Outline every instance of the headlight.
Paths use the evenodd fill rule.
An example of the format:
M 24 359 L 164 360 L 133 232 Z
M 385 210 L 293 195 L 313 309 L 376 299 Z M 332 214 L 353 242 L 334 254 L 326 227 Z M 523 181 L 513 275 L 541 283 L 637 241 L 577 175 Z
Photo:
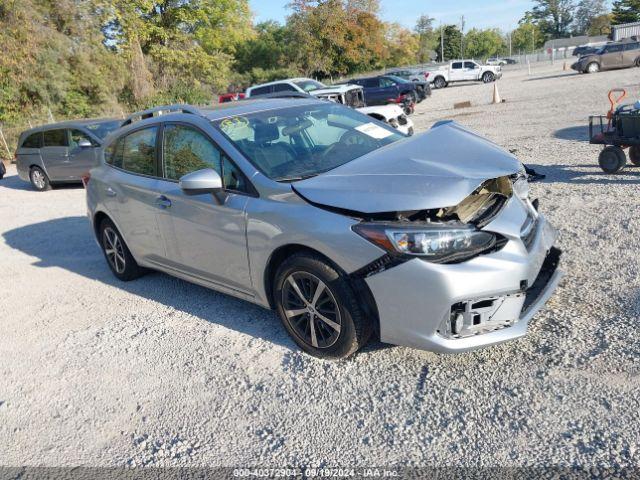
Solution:
M 494 234 L 469 228 L 448 227 L 443 225 L 419 227 L 410 226 L 406 227 L 394 224 L 384 224 L 362 223 L 354 226 L 354 231 L 372 243 L 392 254 L 398 254 L 416 256 L 435 263 L 451 263 L 460 262 L 474 257 L 495 247 L 497 239 Z

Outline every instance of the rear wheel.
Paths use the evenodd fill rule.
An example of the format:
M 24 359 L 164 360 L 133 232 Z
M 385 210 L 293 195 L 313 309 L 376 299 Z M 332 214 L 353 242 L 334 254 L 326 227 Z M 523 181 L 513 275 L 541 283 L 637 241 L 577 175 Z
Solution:
M 626 164 L 626 156 L 624 150 L 617 146 L 606 146 L 601 153 L 599 157 L 599 165 L 604 172 L 611 174 L 616 173 L 623 169 Z
M 485 72 L 482 77 L 483 84 L 484 83 L 490 83 L 494 81 L 495 81 L 495 75 L 491 72 Z
M 635 61 L 635 63 L 634 61 L 636 67 L 640 67 L 640 57 L 638 57 Z
M 640 146 L 631 146 L 629 150 L 629 158 L 632 164 L 636 166 L 640 166 Z
M 100 244 L 108 264 L 112 272 L 119 280 L 126 281 L 134 280 L 144 274 L 145 270 L 138 265 L 127 246 L 118 230 L 110 219 L 104 219 L 100 225 L 99 234 Z
M 366 344 L 372 332 L 371 322 L 367 321 L 352 288 L 345 278 L 319 256 L 301 252 L 290 257 L 281 265 L 276 274 L 274 298 L 278 313 L 286 330 L 298 346 L 308 353 L 321 358 L 338 359 L 348 357 Z
M 29 176 L 31 183 L 36 190 L 41 191 L 45 191 L 51 188 L 49 179 L 45 172 L 39 167 L 33 166 L 30 171 Z
M 586 71 L 588 73 L 595 73 L 599 72 L 600 68 L 599 64 L 596 62 L 592 62 L 587 66 Z
M 437 89 L 445 88 L 447 87 L 447 83 L 443 77 L 439 76 L 440 77 L 436 77 L 434 81 L 434 87 Z

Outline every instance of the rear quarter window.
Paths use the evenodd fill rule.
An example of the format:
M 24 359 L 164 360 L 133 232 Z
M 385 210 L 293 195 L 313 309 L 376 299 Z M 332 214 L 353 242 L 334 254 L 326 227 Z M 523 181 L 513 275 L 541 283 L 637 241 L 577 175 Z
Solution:
M 256 96 L 268 94 L 272 92 L 272 86 L 264 86 L 266 87 L 261 87 L 255 88 L 251 90 L 251 96 Z
M 21 148 L 41 148 L 42 144 L 42 132 L 37 132 L 26 137 L 21 146 Z

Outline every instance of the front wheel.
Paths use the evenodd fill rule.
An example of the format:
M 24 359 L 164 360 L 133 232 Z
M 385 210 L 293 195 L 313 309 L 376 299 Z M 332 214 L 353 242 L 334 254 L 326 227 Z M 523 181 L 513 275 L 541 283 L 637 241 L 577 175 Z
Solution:
M 274 299 L 278 313 L 286 330 L 298 346 L 308 353 L 320 358 L 339 359 L 350 356 L 366 344 L 372 332 L 372 325 L 365 317 L 358 300 L 347 280 L 318 255 L 300 253 L 289 257 L 279 268 L 275 277 Z
M 623 149 L 617 146 L 608 146 L 601 151 L 599 158 L 599 165 L 604 172 L 611 174 L 616 173 L 623 169 L 626 164 L 626 155 Z
M 495 76 L 494 74 L 490 72 L 487 72 L 483 74 L 482 79 L 483 83 L 491 83 L 491 82 L 495 81 Z
M 99 230 L 99 239 L 104 255 L 113 274 L 121 281 L 131 281 L 146 273 L 136 262 L 120 233 L 112 221 L 108 219 L 104 219 L 101 224 Z
M 600 71 L 600 67 L 598 63 L 596 62 L 592 62 L 587 66 L 586 71 L 588 73 L 596 73 Z

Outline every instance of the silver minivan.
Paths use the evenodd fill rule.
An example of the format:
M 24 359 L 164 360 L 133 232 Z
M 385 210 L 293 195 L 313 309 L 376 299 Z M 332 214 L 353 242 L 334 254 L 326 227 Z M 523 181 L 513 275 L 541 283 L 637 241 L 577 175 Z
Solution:
M 18 173 L 21 179 L 31 182 L 34 188 L 39 191 L 48 190 L 52 184 L 63 183 L 80 182 L 82 176 L 99 163 L 99 148 L 107 135 L 120 126 L 123 120 L 105 119 L 93 119 L 50 124 L 25 131 L 20 136 L 15 156 Z
M 446 353 L 463 352 L 525 336 L 529 322 L 555 290 L 560 279 L 560 251 L 554 247 L 556 232 L 531 198 L 523 165 L 511 154 L 454 122 L 440 122 L 424 133 L 408 138 L 385 124 L 339 104 L 307 98 L 253 100 L 223 104 L 212 110 L 173 105 L 135 114 L 105 141 L 104 158 L 86 180 L 88 215 L 108 265 L 117 278 L 128 282 L 152 268 L 277 311 L 286 331 L 303 350 L 324 358 L 343 358 L 357 351 L 374 335 L 388 343 Z

